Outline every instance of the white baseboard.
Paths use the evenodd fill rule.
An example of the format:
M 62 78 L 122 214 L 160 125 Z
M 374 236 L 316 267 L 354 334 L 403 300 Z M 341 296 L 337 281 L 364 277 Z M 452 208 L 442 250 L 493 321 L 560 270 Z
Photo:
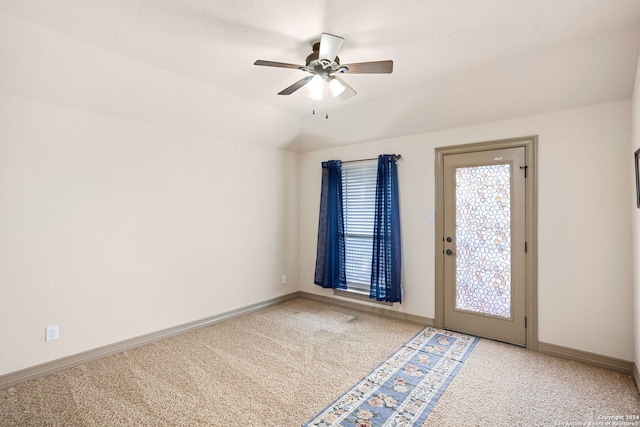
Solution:
M 5 389 L 27 381 L 45 376 L 99 359 L 136 348 L 140 346 L 204 327 L 290 300 L 299 297 L 299 292 L 289 294 L 227 312 L 204 319 L 133 338 L 48 362 L 0 376 L 0 389 Z

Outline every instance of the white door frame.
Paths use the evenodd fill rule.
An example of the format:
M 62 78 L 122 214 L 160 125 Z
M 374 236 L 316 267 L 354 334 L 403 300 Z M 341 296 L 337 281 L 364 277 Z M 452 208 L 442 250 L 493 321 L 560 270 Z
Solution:
M 526 259 L 525 288 L 526 344 L 526 348 L 535 351 L 538 346 L 537 276 L 537 250 L 538 246 L 537 235 L 537 136 L 525 137 L 435 148 L 436 193 L 435 244 L 435 326 L 440 328 L 444 327 L 444 206 L 443 195 L 444 159 L 445 155 L 518 147 L 524 147 L 525 151 L 527 179 L 525 185 L 526 198 L 525 219 L 525 231 L 527 246 Z

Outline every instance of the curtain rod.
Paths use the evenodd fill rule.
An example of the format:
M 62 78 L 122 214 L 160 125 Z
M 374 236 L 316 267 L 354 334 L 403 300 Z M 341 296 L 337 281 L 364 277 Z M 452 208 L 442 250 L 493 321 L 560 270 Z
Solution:
M 367 158 L 369 159 L 364 159 L 345 161 L 341 161 L 341 163 L 351 163 L 358 162 L 369 161 L 378 160 L 378 158 Z M 397 154 L 396 156 L 395 154 L 395 159 L 398 160 L 402 158 L 403 157 L 399 154 Z

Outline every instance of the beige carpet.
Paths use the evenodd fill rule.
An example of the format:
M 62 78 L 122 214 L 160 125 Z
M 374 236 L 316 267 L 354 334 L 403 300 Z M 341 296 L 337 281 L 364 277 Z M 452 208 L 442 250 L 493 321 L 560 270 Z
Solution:
M 17 386 L 0 392 L 0 426 L 299 426 L 319 412 L 421 330 L 421 326 L 374 316 L 302 299 L 282 304 Z M 598 422 L 600 417 L 640 413 L 640 399 L 631 378 L 615 373 L 526 351 L 522 349 L 482 339 L 462 369 L 443 395 L 424 425 L 429 426 L 470 426 L 557 425 L 561 422 Z

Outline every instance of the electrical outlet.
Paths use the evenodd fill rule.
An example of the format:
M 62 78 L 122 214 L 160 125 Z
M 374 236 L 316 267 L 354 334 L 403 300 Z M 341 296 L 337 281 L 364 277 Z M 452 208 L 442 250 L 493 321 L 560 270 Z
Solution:
M 46 342 L 54 340 L 57 340 L 59 337 L 58 325 L 53 325 L 51 326 L 47 326 L 45 329 L 46 334 L 45 335 L 45 340 Z
M 282 278 L 282 284 L 285 285 L 287 284 L 287 275 L 283 275 Z

